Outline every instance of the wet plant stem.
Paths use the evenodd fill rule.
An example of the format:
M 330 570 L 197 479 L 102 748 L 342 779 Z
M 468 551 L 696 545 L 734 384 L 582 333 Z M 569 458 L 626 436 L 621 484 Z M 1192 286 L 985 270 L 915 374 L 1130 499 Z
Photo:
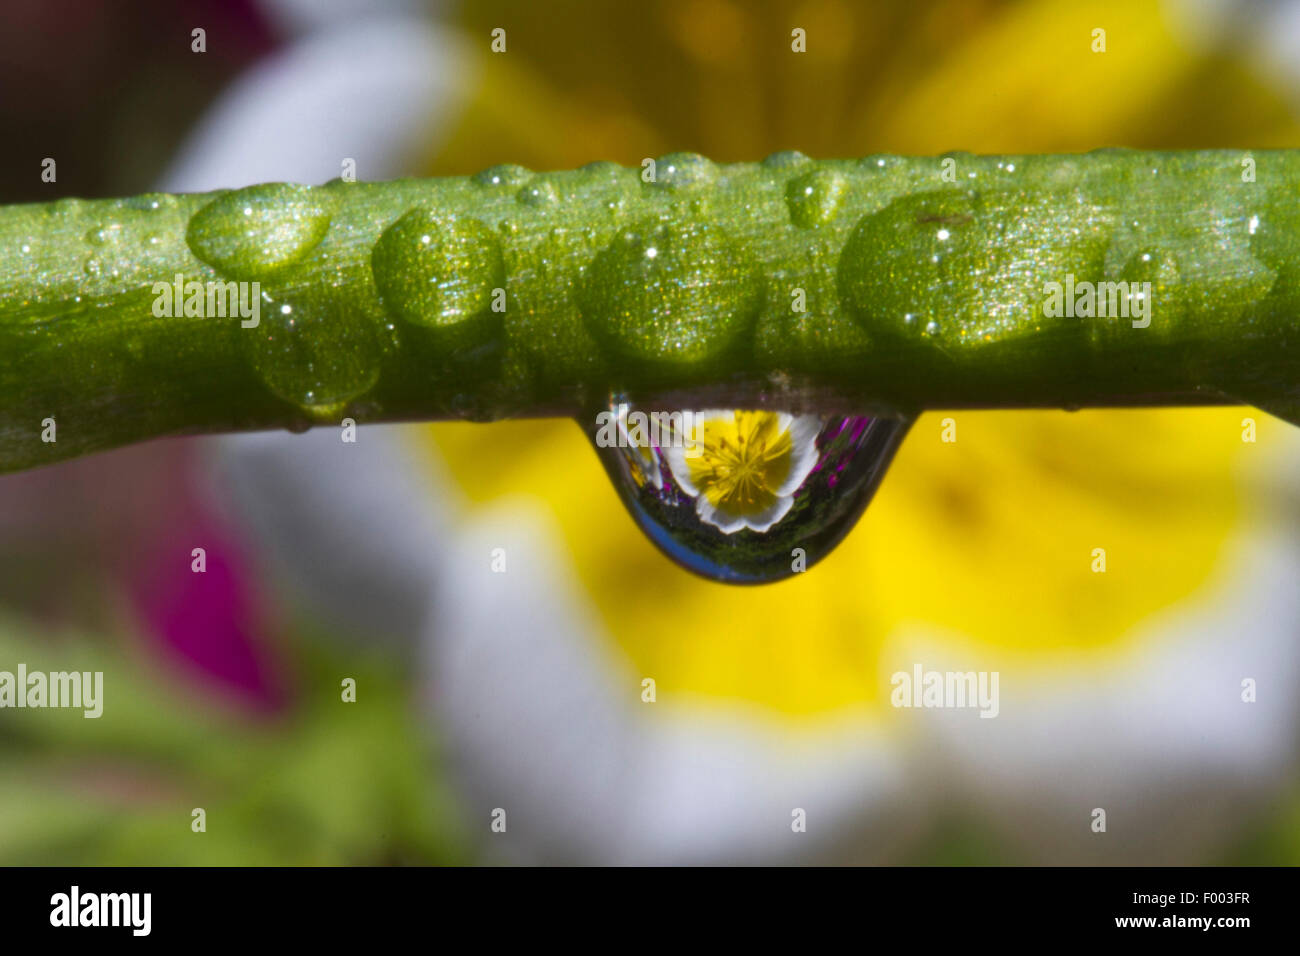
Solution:
M 636 169 L 601 162 L 572 172 L 538 174 L 506 165 L 469 177 L 308 187 L 275 184 L 201 195 L 151 194 L 119 200 L 70 200 L 0 208 L 0 472 L 168 435 L 385 421 L 585 415 L 622 393 L 648 407 L 760 407 L 848 414 L 967 407 L 1064 407 L 1245 402 L 1297 421 L 1300 399 L 1300 153 L 1287 151 L 1100 152 L 1082 155 L 894 157 L 819 162 L 788 152 L 757 163 L 718 165 L 692 154 L 673 154 Z

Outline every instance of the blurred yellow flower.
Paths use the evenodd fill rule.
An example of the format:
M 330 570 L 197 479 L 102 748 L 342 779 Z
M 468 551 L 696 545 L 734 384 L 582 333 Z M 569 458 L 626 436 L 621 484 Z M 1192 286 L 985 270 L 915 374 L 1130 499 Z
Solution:
M 940 415 L 918 420 L 864 518 L 835 553 L 807 573 L 757 589 L 709 584 L 674 566 L 643 538 L 626 515 L 579 428 L 568 422 L 432 425 L 430 434 L 472 502 L 529 494 L 557 517 L 576 570 L 613 639 L 663 693 L 741 700 L 793 714 L 814 715 L 853 705 L 888 709 L 889 641 L 906 628 L 947 635 L 994 655 L 998 669 L 1069 667 L 1114 655 L 1145 618 L 1201 589 L 1243 514 L 1238 471 L 1285 426 L 1260 416 L 1257 444 L 1241 442 L 1241 409 L 954 413 L 957 441 L 941 441 Z M 1279 101 L 1241 69 L 1217 64 L 1209 92 L 1201 59 L 1175 41 L 1156 2 L 961 4 L 808 2 L 791 8 L 710 0 L 675 0 L 574 16 L 486 1 L 465 12 L 464 26 L 474 35 L 501 24 L 513 32 L 509 56 L 484 55 L 483 82 L 435 171 L 462 173 L 509 159 L 547 169 L 608 157 L 631 165 L 668 150 L 694 149 L 723 160 L 749 159 L 789 147 L 820 157 L 949 150 L 1028 152 L 1116 145 L 1169 148 L 1239 143 L 1297 145 L 1296 127 Z M 717 440 L 710 474 L 686 468 L 687 480 L 731 523 L 764 512 L 785 482 L 776 467 L 784 445 L 743 460 Z M 790 51 L 790 29 L 807 29 L 807 54 Z M 670 624 L 708 619 L 728 625 L 700 630 Z M 1106 52 L 1092 52 L 1093 30 L 1106 30 Z M 1107 556 L 1104 574 L 1094 570 L 1097 549 Z M 734 440 L 751 425 L 736 418 Z

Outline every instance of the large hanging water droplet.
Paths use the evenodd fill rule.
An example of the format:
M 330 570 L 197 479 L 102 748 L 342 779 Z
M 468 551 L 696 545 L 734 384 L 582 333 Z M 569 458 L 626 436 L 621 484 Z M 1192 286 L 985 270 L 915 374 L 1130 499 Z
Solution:
M 332 201 L 328 190 L 285 183 L 272 183 L 253 186 L 223 194 L 198 211 L 191 219 L 185 240 L 195 256 L 215 268 L 238 279 L 261 279 L 306 257 L 322 240 L 331 225 Z
M 698 411 L 652 412 L 637 409 L 617 397 L 585 426 L 620 496 L 636 523 L 661 550 L 686 569 L 721 583 L 767 583 L 801 572 L 831 552 L 855 523 L 872 496 L 911 419 L 836 415 L 796 415 L 770 410 L 707 409 Z

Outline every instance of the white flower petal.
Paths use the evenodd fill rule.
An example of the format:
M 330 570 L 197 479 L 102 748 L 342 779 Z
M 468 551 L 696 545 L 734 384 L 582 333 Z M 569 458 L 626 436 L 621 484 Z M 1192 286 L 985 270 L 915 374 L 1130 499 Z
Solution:
M 437 126 L 458 108 L 464 91 L 473 87 L 472 60 L 450 34 L 421 19 L 395 18 L 348 23 L 304 38 L 259 62 L 225 89 L 183 146 L 160 187 L 170 191 L 201 191 L 279 180 L 320 183 L 341 175 L 344 158 L 355 159 L 359 180 L 382 180 L 407 172 L 410 157 L 432 140 Z

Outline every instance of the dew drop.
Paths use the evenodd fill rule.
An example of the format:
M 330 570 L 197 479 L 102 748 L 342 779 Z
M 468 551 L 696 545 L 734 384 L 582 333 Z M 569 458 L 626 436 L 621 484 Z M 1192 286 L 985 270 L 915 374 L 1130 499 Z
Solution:
M 531 181 L 518 191 L 515 198 L 521 204 L 533 207 L 544 207 L 556 204 L 559 200 L 559 194 L 555 186 L 548 180 L 538 177 Z
M 327 190 L 285 183 L 273 183 L 254 186 L 223 194 L 198 211 L 190 221 L 186 236 L 187 245 L 196 257 L 220 271 L 239 279 L 260 279 L 302 260 L 321 242 L 330 226 L 333 199 Z
M 760 162 L 765 167 L 775 169 L 789 169 L 804 165 L 811 161 L 807 155 L 795 150 L 787 150 L 771 153 Z
M 271 392 L 300 408 L 318 420 L 333 420 L 348 402 L 368 392 L 378 382 L 382 346 L 369 320 L 333 297 L 314 291 L 283 295 L 263 290 L 258 327 L 237 329 L 254 370 Z
M 857 416 L 793 415 L 780 411 L 717 409 L 671 413 L 642 411 L 615 396 L 592 423 L 582 422 L 631 517 L 656 546 L 684 568 L 716 581 L 732 583 L 767 583 L 790 577 L 825 557 L 853 527 L 872 496 L 910 423 L 907 419 Z
M 535 175 L 527 168 L 513 164 L 501 164 L 483 170 L 475 174 L 471 178 L 476 185 L 491 187 L 520 187 Z
M 585 320 L 595 336 L 609 349 L 630 359 L 654 363 L 694 363 L 714 359 L 739 340 L 751 324 L 761 304 L 762 285 L 752 267 L 753 257 L 743 255 L 722 227 L 706 223 L 690 224 L 651 218 L 639 221 L 598 254 L 589 268 L 580 299 Z
M 584 178 L 591 180 L 600 180 L 617 181 L 627 176 L 628 171 L 618 164 L 608 160 L 599 160 L 585 164 L 577 171 L 582 174 Z
M 492 311 L 495 290 L 506 287 L 500 242 L 493 230 L 478 219 L 450 217 L 422 207 L 408 211 L 385 230 L 372 251 L 371 264 L 376 286 L 384 306 L 394 318 L 409 324 L 438 330 L 452 335 L 462 344 L 481 343 L 500 323 L 501 313 Z
M 701 155 L 687 152 L 677 152 L 664 155 L 656 160 L 656 177 L 654 185 L 671 190 L 683 190 L 710 184 L 717 178 L 717 167 L 712 161 Z
M 813 228 L 831 221 L 839 211 L 847 185 L 843 176 L 829 169 L 815 169 L 789 180 L 786 191 L 786 202 L 792 222 L 803 228 Z
M 1043 319 L 1044 285 L 1073 277 L 1093 280 L 1102 273 L 1107 233 L 1080 226 L 1075 193 L 1061 190 L 1028 200 L 1013 193 L 981 195 L 945 190 L 905 196 L 860 220 L 841 253 L 837 277 L 842 302 L 869 331 L 908 340 L 928 340 L 942 348 L 975 347 L 1033 333 Z
M 1127 301 L 1119 303 L 1122 316 L 1152 316 L 1155 304 L 1159 302 L 1161 321 L 1155 325 L 1155 332 L 1167 332 L 1177 325 L 1186 311 L 1188 304 L 1187 296 L 1183 293 L 1180 272 L 1176 258 L 1171 254 L 1156 247 L 1148 247 L 1135 252 L 1124 265 L 1120 279 L 1127 284 Z M 1112 315 L 1110 324 L 1124 327 L 1128 322 L 1117 322 Z M 1094 320 L 1094 325 L 1104 326 L 1104 320 Z
M 176 199 L 174 195 L 163 193 L 146 193 L 123 199 L 122 203 L 128 208 L 140 211 L 153 212 L 163 208 L 170 209 L 176 207 Z

